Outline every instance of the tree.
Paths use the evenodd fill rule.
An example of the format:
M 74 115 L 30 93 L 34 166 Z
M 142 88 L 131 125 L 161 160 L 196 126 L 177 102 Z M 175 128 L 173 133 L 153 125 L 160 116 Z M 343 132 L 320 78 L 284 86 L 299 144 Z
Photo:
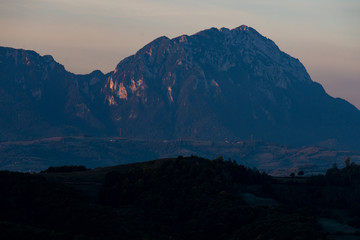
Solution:
M 303 172 L 302 170 L 298 172 L 298 176 L 303 176 L 304 174 L 304 170 Z
M 350 157 L 347 157 L 345 161 L 346 167 L 350 167 Z

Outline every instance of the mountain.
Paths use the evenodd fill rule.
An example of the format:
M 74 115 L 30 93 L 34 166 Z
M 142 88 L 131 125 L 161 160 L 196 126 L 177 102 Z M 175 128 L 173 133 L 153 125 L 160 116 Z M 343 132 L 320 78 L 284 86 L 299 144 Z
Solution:
M 133 55 L 120 62 L 108 79 L 104 89 L 105 97 L 110 108 L 111 117 L 116 127 L 125 136 L 131 137 L 175 139 L 180 138 L 211 139 L 248 139 L 252 138 L 281 143 L 300 145 L 317 143 L 330 139 L 336 139 L 341 143 L 359 145 L 360 127 L 360 112 L 353 106 L 344 100 L 331 98 L 318 83 L 313 82 L 300 61 L 279 50 L 275 43 L 259 34 L 256 30 L 246 26 L 241 26 L 231 30 L 224 28 L 220 29 L 212 28 L 190 36 L 185 35 L 172 39 L 161 37 L 150 43 Z
M 38 138 L 46 136 L 76 135 L 97 130 L 105 129 L 105 120 L 99 118 L 105 109 L 98 105 L 102 102 L 101 89 L 106 76 L 99 71 L 95 71 L 87 75 L 77 75 L 67 72 L 62 65 L 58 63 L 49 55 L 41 56 L 35 52 L 18 49 L 0 47 L 0 54 L 0 140 Z
M 99 70 L 87 75 L 76 75 L 68 72 L 50 56 L 39 56 L 36 52 L 6 48 L 0 48 L 0 87 L 1 95 L 0 140 L 17 140 L 42 137 L 83 135 L 102 136 L 118 136 L 130 138 L 153 139 L 172 139 L 229 140 L 253 139 L 293 145 L 334 144 L 338 147 L 359 148 L 360 130 L 360 111 L 344 100 L 330 97 L 319 83 L 313 82 L 300 61 L 281 51 L 274 42 L 260 34 L 252 28 L 243 25 L 231 30 L 226 28 L 205 30 L 190 36 L 185 35 L 172 39 L 161 37 L 148 44 L 133 55 L 121 61 L 112 73 L 102 74 Z

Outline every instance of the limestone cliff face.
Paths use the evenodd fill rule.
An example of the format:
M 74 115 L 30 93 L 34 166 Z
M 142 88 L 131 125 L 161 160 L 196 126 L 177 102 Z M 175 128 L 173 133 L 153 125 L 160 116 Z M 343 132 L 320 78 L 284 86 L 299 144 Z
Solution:
M 112 72 L 105 75 L 98 71 L 85 75 L 76 75 L 68 72 L 49 56 L 40 56 L 34 52 L 0 47 L 0 60 L 1 122 L 6 128 L 1 128 L 1 139 L 12 137 L 71 135 L 79 134 L 111 136 L 150 139 L 203 139 L 214 140 L 237 139 L 254 139 L 294 145 L 308 145 L 323 142 L 337 142 L 341 145 L 360 149 L 360 111 L 344 100 L 333 98 L 326 93 L 319 83 L 313 82 L 303 65 L 296 59 L 281 51 L 274 42 L 247 26 L 241 26 L 235 29 L 211 28 L 190 36 L 185 35 L 172 39 L 161 37 L 148 44 L 133 55 L 121 61 Z

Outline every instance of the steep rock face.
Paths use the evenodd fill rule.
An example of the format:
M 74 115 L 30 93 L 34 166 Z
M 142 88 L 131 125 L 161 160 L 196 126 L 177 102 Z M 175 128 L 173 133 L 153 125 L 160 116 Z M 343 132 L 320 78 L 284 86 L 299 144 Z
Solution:
M 208 138 L 221 137 L 218 132 L 224 130 L 211 104 L 211 94 L 200 86 L 199 80 L 203 80 L 203 73 L 198 66 L 192 66 L 187 60 L 187 54 L 182 45 L 165 37 L 161 37 L 148 45 L 132 56 L 119 63 L 114 73 L 110 76 L 104 89 L 107 101 L 111 108 L 112 118 L 119 130 L 124 136 L 154 138 L 188 138 L 197 137 Z
M 111 117 L 120 135 L 131 137 L 154 138 L 183 138 L 216 139 L 236 138 L 245 139 L 251 138 L 297 145 L 318 143 L 330 139 L 336 139 L 342 143 L 359 145 L 360 127 L 360 112 L 344 100 L 331 98 L 318 83 L 313 82 L 300 61 L 279 50 L 275 43 L 259 34 L 256 30 L 246 26 L 241 26 L 231 30 L 225 28 L 219 29 L 214 28 L 203 31 L 191 36 L 184 35 L 173 39 L 162 37 L 155 40 L 133 55 L 120 62 L 113 73 L 109 76 L 103 90 L 106 102 L 110 107 Z
M 103 85 L 105 77 L 101 72 L 95 72 L 91 74 L 82 76 L 77 76 L 66 71 L 63 66 L 58 63 L 50 56 L 40 56 L 36 52 L 19 49 L 6 48 L 0 47 L 0 103 L 1 140 L 35 138 L 62 135 L 82 134 L 93 129 L 99 129 L 104 128 L 103 123 L 95 117 L 89 109 L 95 102 L 99 102 L 100 98 L 98 93 Z

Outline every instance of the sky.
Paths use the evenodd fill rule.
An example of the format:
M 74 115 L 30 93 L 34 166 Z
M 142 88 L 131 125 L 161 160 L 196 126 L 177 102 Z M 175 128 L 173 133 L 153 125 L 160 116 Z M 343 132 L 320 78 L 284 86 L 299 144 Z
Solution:
M 0 0 L 0 46 L 34 50 L 42 55 L 50 54 L 69 71 L 79 74 L 84 74 L 99 69 L 105 73 L 112 71 L 119 61 L 135 52 L 151 41 L 160 36 L 174 37 L 185 34 L 190 35 L 211 27 L 226 27 L 231 29 L 244 24 L 254 28 L 263 35 L 273 40 L 281 50 L 300 60 L 305 66 L 313 81 L 321 83 L 330 95 L 346 99 L 360 109 L 360 0 L 354 0 L 174 0 L 170 1 L 162 0 Z

